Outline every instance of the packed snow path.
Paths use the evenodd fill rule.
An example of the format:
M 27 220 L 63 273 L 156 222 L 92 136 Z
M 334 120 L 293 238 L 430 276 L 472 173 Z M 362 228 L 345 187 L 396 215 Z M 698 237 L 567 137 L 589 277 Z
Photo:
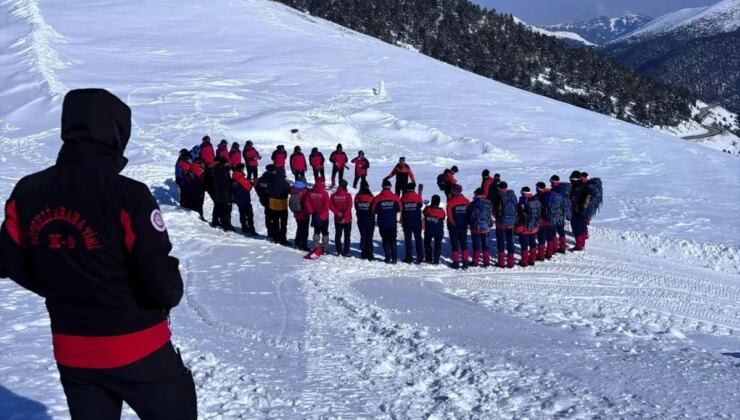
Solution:
M 156 0 L 140 4 L 13 0 L 1 3 L 0 108 L 0 205 L 19 178 L 53 163 L 58 149 L 60 96 L 70 87 L 108 87 L 133 107 L 134 129 L 125 174 L 148 184 L 161 205 L 187 289 L 184 299 L 171 316 L 175 340 L 196 378 L 201 418 L 523 418 L 596 418 L 737 417 L 740 412 L 740 298 L 739 204 L 740 180 L 736 159 L 705 148 L 513 89 L 265 1 L 217 2 L 208 7 L 197 2 Z M 362 148 L 371 161 L 370 182 L 376 188 L 400 155 L 406 156 L 417 177 L 432 194 L 437 173 L 454 164 L 460 166 L 459 180 L 468 194 L 478 185 L 482 168 L 501 173 L 516 188 L 581 168 L 605 180 L 606 205 L 594 224 L 587 252 L 561 256 L 532 268 L 451 270 L 445 267 L 387 265 L 333 257 L 305 263 L 294 250 L 212 229 L 178 207 L 172 169 L 177 150 L 194 145 L 203 134 L 241 142 L 251 138 L 265 156 L 279 143 L 290 149 L 289 128 L 301 128 L 305 149 L 317 145 L 327 154 L 340 141 L 351 156 Z M 0 418 L 66 418 L 68 413 L 51 352 L 48 320 L 41 300 L 4 279 L 0 284 Z M 258 230 L 265 231 L 260 209 L 253 195 Z

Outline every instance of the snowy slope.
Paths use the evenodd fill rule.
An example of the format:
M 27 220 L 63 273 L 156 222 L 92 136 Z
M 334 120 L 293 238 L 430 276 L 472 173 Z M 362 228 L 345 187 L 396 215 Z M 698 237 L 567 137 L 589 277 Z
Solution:
M 626 41 L 631 42 L 656 37 L 668 33 L 675 33 L 684 38 L 689 39 L 729 32 L 740 28 L 740 0 L 723 0 L 711 6 L 706 7 L 682 9 L 662 16 L 648 23 L 635 31 L 616 39 L 611 43 L 618 43 Z
M 175 338 L 196 378 L 201 418 L 378 418 L 731 417 L 740 412 L 736 353 L 740 352 L 740 215 L 740 175 L 735 157 L 521 91 L 263 0 L 225 1 L 73 2 L 13 0 L 1 3 L 0 28 L 0 206 L 20 177 L 52 163 L 59 147 L 60 94 L 71 88 L 96 86 L 110 89 L 131 104 L 135 124 L 125 174 L 147 183 L 160 202 L 186 284 L 186 296 L 171 318 Z M 402 154 L 431 193 L 437 173 L 455 163 L 466 192 L 474 190 L 485 167 L 500 173 L 515 188 L 580 168 L 605 181 L 605 207 L 595 221 L 587 254 L 570 254 L 529 269 L 452 271 L 443 267 L 393 266 L 329 257 L 305 263 L 294 250 L 213 230 L 176 206 L 172 171 L 178 149 L 194 145 L 203 134 L 242 142 L 251 138 L 264 154 L 280 143 L 290 147 L 289 128 L 300 127 L 306 144 L 328 150 L 340 141 L 350 154 L 362 148 L 371 161 L 370 180 L 375 188 Z M 21 418 L 68 417 L 50 348 L 49 323 L 41 300 L 3 279 L 0 290 L 0 412 Z

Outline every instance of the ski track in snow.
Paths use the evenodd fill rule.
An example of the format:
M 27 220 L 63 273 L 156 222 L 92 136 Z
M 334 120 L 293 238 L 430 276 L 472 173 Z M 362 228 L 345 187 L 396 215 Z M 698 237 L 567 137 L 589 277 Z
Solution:
M 196 380 L 200 418 L 729 418 L 738 418 L 740 333 L 740 251 L 737 247 L 737 200 L 707 193 L 720 182 L 730 195 L 738 190 L 737 168 L 725 156 L 479 78 L 271 2 L 248 0 L 212 5 L 152 1 L 132 9 L 108 2 L 97 15 L 84 3 L 64 5 L 34 0 L 12 0 L 2 3 L 2 64 L 13 79 L 3 79 L 4 108 L 0 120 L 0 196 L 6 198 L 19 178 L 53 163 L 58 149 L 60 92 L 95 82 L 118 93 L 133 108 L 133 125 L 124 174 L 148 184 L 162 208 L 186 287 L 184 299 L 172 313 L 173 336 Z M 370 182 L 377 186 L 401 154 L 406 156 L 418 178 L 436 193 L 433 181 L 444 166 L 461 165 L 459 180 L 467 191 L 477 184 L 483 167 L 502 172 L 513 186 L 581 166 L 606 180 L 604 213 L 595 218 L 587 253 L 561 256 L 533 268 L 449 270 L 445 267 L 393 266 L 328 256 L 312 262 L 302 261 L 302 253 L 255 239 L 213 230 L 190 213 L 175 208 L 179 196 L 171 173 L 177 149 L 192 146 L 203 133 L 238 141 L 253 139 L 265 157 L 277 143 L 289 145 L 288 129 L 300 126 L 305 144 L 327 151 L 340 142 L 349 150 L 363 149 L 372 160 Z M 67 418 L 68 412 L 50 347 L 49 319 L 40 299 L 3 279 L 0 286 L 0 392 L 0 413 L 23 418 Z M 246 31 L 240 38 L 190 27 L 193 20 Z M 670 190 L 671 183 L 685 175 L 687 165 L 694 165 L 703 176 L 684 180 L 681 194 Z M 128 41 L 114 46 L 94 42 L 99 34 Z M 257 228 L 264 227 L 262 212 L 253 193 Z M 354 254 L 359 239 L 355 228 L 352 233 Z M 96 57 L 112 48 L 122 53 Z M 153 21 L 135 18 L 145 12 Z M 664 184 L 655 189 L 646 180 Z M 124 418 L 136 417 L 126 408 Z

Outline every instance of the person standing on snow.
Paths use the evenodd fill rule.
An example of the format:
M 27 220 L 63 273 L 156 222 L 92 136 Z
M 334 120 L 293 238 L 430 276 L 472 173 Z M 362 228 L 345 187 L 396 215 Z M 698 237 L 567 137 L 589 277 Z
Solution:
M 258 151 L 254 148 L 252 140 L 248 140 L 245 145 L 243 152 L 244 162 L 246 166 L 247 172 L 247 179 L 252 182 L 258 178 L 258 169 L 259 161 L 261 157 Z
M 192 189 L 191 197 L 193 201 L 191 203 L 193 211 L 194 209 L 199 215 L 201 220 L 205 221 L 203 214 L 203 209 L 205 193 L 204 179 L 205 175 L 204 165 L 200 157 L 196 157 L 190 167 L 190 173 L 193 175 L 190 182 Z
M 231 169 L 234 170 L 238 165 L 242 163 L 242 153 L 240 149 L 240 146 L 238 142 L 233 142 L 230 149 L 229 154 L 229 164 Z
M 407 185 L 407 189 L 401 199 L 402 208 L 401 219 L 404 236 L 405 250 L 405 257 L 403 262 L 409 264 L 413 263 L 412 253 L 413 249 L 413 241 L 415 240 L 417 259 L 417 264 L 421 264 L 424 260 L 423 242 L 421 233 L 422 227 L 422 215 L 423 199 L 415 192 L 416 184 L 412 182 Z
M 338 144 L 335 151 L 331 153 L 329 161 L 332 163 L 332 173 L 331 182 L 332 180 L 331 188 L 335 188 L 335 178 L 338 173 L 340 181 L 344 179 L 343 175 L 348 161 L 348 158 L 341 144 Z
M 245 165 L 242 163 L 238 163 L 235 168 L 232 175 L 232 186 L 234 193 L 234 200 L 239 212 L 239 218 L 242 234 L 249 236 L 254 236 L 257 234 L 254 226 L 254 215 L 251 200 L 251 191 L 254 185 L 245 177 Z
M 202 142 L 200 146 L 200 157 L 207 168 L 212 167 L 215 161 L 215 154 L 213 146 L 211 142 L 211 137 L 207 135 L 202 138 Z
M 551 221 L 553 231 L 557 236 L 556 240 L 553 236 L 552 253 L 557 252 L 563 254 L 567 252 L 567 247 L 565 229 L 565 220 L 571 216 L 568 210 L 570 209 L 570 198 L 569 189 L 570 185 L 567 183 L 561 183 L 559 175 L 552 175 L 550 179 L 551 187 L 550 191 L 553 196 L 551 200 L 555 198 L 554 195 L 558 195 L 557 199 L 560 201 L 557 217 Z M 552 217 L 556 216 L 551 214 Z
M 363 151 L 359 151 L 358 156 L 352 159 L 351 163 L 355 164 L 355 171 L 353 183 L 353 188 L 357 188 L 358 181 L 365 182 L 368 170 L 370 166 L 369 161 L 366 159 Z
M 324 166 L 325 162 L 324 155 L 319 151 L 317 147 L 314 147 L 311 152 L 309 158 L 309 162 L 312 168 L 314 177 L 315 180 L 319 178 L 325 179 L 324 170 Z
M 275 151 L 273 151 L 271 158 L 274 165 L 276 169 L 284 169 L 287 159 L 287 153 L 283 145 L 278 145 Z
M 228 159 L 220 155 L 216 160 L 216 164 L 212 169 L 211 173 L 213 180 L 214 195 L 213 193 L 214 205 L 211 226 L 216 227 L 220 227 L 226 231 L 234 231 L 231 221 L 232 203 L 232 183 L 230 171 L 228 164 Z
M 552 206 L 554 198 L 553 194 L 543 181 L 536 184 L 537 193 L 535 197 L 541 204 L 541 214 L 542 214 L 540 226 L 537 235 L 538 244 L 537 261 L 542 261 L 551 259 L 553 254 L 553 247 L 555 243 L 555 237 L 554 224 L 557 223 L 555 219 L 556 216 L 552 210 Z
M 467 269 L 469 265 L 469 259 L 470 257 L 467 242 L 467 233 L 470 217 L 470 201 L 462 195 L 462 186 L 455 184 L 450 191 L 450 200 L 447 204 L 447 208 L 448 226 L 452 251 L 452 268 L 457 269 L 461 268 L 460 260 L 462 256 L 462 268 Z
M 311 226 L 314 227 L 313 242 L 314 249 L 318 255 L 327 254 L 329 249 L 329 220 L 330 199 L 326 189 L 324 178 L 319 177 L 315 181 L 314 185 L 309 192 L 306 202 L 306 209 L 311 215 Z
M 496 182 L 494 178 L 490 177 L 490 170 L 486 169 L 482 171 L 482 179 L 481 186 L 482 194 L 492 202 L 490 198 L 491 194 L 496 188 Z
M 287 180 L 284 168 L 276 168 L 275 171 L 268 184 L 268 188 L 269 204 L 271 211 L 273 231 L 275 235 L 273 238 L 274 242 L 284 246 L 289 244 L 287 240 L 288 204 L 288 200 L 291 187 Z
M 376 196 L 371 204 L 371 213 L 377 217 L 377 223 L 382 240 L 386 264 L 397 264 L 397 216 L 401 212 L 402 206 L 399 197 L 390 191 L 391 185 L 389 179 L 384 179 L 382 185 L 382 192 Z
M 290 157 L 290 167 L 294 177 L 296 181 L 300 179 L 305 178 L 305 173 L 307 169 L 307 164 L 306 159 L 304 155 L 301 150 L 301 146 L 295 146 L 293 152 Z
M 405 162 L 405 157 L 400 157 L 398 164 L 396 164 L 391 172 L 388 176 L 384 178 L 384 181 L 389 179 L 395 176 L 396 178 L 395 190 L 396 196 L 400 196 L 402 192 L 407 190 L 408 181 L 415 182 L 414 176 L 409 166 Z
M 275 166 L 271 164 L 266 165 L 264 173 L 257 179 L 256 186 L 256 190 L 260 203 L 263 207 L 264 211 L 264 218 L 267 231 L 267 238 L 273 241 L 276 237 L 274 219 L 270 205 L 269 186 L 275 174 Z
M 228 149 L 228 143 L 226 139 L 222 139 L 218 146 L 217 147 L 216 154 L 216 158 L 222 157 L 226 159 L 228 164 L 230 157 Z
M 592 192 L 589 185 L 588 174 L 584 172 L 574 171 L 570 177 L 572 187 L 571 196 L 572 210 L 571 225 L 576 244 L 572 251 L 583 251 L 588 237 L 588 226 L 590 222 L 586 213 L 586 211 L 592 198 Z
M 374 259 L 374 251 L 373 238 L 375 227 L 375 218 L 371 211 L 371 205 L 374 198 L 367 182 L 363 181 L 360 184 L 360 190 L 355 199 L 355 210 L 360 237 L 361 258 L 371 261 Z
M 514 232 L 518 235 L 521 249 L 521 256 L 520 265 L 523 267 L 535 265 L 537 254 L 537 235 L 541 220 L 541 204 L 532 194 L 529 187 L 526 186 L 521 189 L 521 194 L 517 208 L 517 220 L 515 225 Z
M 445 195 L 449 196 L 452 189 L 455 185 L 458 185 L 455 175 L 459 172 L 458 166 L 452 166 L 449 171 L 445 171 L 444 186 L 445 184 Z
M 495 222 L 495 229 L 498 257 L 498 266 L 501 268 L 513 268 L 515 264 L 515 250 L 513 234 L 514 225 L 516 221 L 518 200 L 514 192 L 509 189 L 507 182 L 501 181 L 498 185 L 496 199 L 493 203 Z
M 289 203 L 289 207 L 293 213 L 297 225 L 294 245 L 296 249 L 303 251 L 308 251 L 308 240 L 310 220 L 311 215 L 307 209 L 306 204 L 308 197 L 308 192 L 304 177 L 293 183 L 290 193 Z
M 475 192 L 474 198 L 470 206 L 470 225 L 473 250 L 473 255 L 472 266 L 478 266 L 482 257 L 482 267 L 489 267 L 491 262 L 490 256 L 488 235 L 490 230 L 493 226 L 492 209 L 492 203 L 485 196 L 482 188 L 478 188 Z
M 192 209 L 191 204 L 193 198 L 191 197 L 190 180 L 192 176 L 191 171 L 191 167 L 192 165 L 190 152 L 186 149 L 181 149 L 175 167 L 175 181 L 179 190 L 180 204 L 181 208 Z
M 425 207 L 423 213 L 424 241 L 426 260 L 427 263 L 438 265 L 440 260 L 441 252 L 441 247 L 444 231 L 444 224 L 446 216 L 445 211 L 440 206 L 440 196 L 436 194 L 432 196 L 430 205 Z M 432 250 L 432 244 L 434 244 L 434 248 Z
M 339 188 L 330 196 L 330 210 L 334 213 L 335 231 L 335 246 L 337 254 L 346 257 L 350 256 L 350 243 L 353 201 L 351 195 L 347 190 L 348 182 L 342 178 L 339 182 Z
M 170 341 L 169 313 L 183 297 L 183 285 L 176 258 L 169 256 L 172 247 L 157 203 L 146 185 L 120 175 L 128 160 L 123 155 L 131 130 L 131 110 L 119 98 L 102 89 L 77 89 L 67 93 L 63 102 L 61 135 L 63 143 L 55 165 L 19 181 L 5 203 L 5 219 L 0 230 L 0 278 L 9 278 L 26 289 L 44 298 L 51 322 L 52 343 L 61 381 L 72 419 L 119 419 L 124 400 L 141 418 L 197 419 L 195 387 L 192 376 Z

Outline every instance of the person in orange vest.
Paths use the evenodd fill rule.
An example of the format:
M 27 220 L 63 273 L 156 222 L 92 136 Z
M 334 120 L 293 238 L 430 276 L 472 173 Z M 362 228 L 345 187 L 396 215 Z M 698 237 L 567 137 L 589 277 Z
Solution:
M 352 221 L 352 213 L 353 201 L 352 196 L 347 190 L 348 182 L 342 178 L 339 182 L 339 188 L 330 196 L 330 210 L 334 213 L 335 229 L 335 246 L 337 254 L 346 257 L 350 256 L 350 240 Z

